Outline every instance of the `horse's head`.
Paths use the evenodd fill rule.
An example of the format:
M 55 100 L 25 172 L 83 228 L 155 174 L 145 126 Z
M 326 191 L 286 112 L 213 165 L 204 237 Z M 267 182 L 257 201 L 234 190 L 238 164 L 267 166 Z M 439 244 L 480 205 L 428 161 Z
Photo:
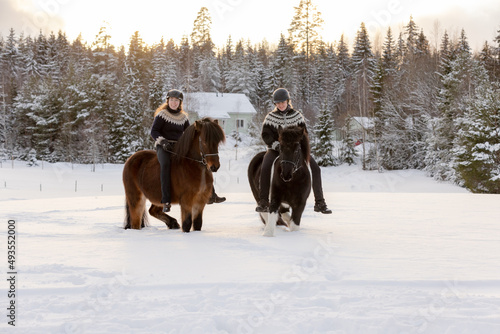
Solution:
M 279 137 L 280 149 L 279 158 L 281 169 L 281 179 L 285 182 L 289 182 L 293 179 L 293 174 L 301 168 L 304 158 L 307 162 L 309 158 L 309 145 L 307 133 L 304 128 L 298 127 L 289 127 L 284 129 L 279 129 Z
M 216 120 L 207 117 L 195 122 L 194 127 L 198 136 L 199 147 L 202 163 L 205 164 L 210 171 L 215 172 L 219 169 L 220 165 L 218 151 L 218 147 L 220 143 L 225 141 L 225 135 L 217 120 Z

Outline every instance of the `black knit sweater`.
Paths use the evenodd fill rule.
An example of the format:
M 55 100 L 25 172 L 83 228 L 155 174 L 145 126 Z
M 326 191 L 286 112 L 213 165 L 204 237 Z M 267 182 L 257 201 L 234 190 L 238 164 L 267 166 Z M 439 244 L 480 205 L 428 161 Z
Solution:
M 283 128 L 294 126 L 297 126 L 306 128 L 305 120 L 303 116 L 300 112 L 295 110 L 291 108 L 287 108 L 286 110 L 282 112 L 277 109 L 270 112 L 268 114 L 265 118 L 263 123 L 261 135 L 262 138 L 269 148 L 273 148 L 273 144 L 278 142 L 279 135 L 278 130 L 280 126 Z
M 181 136 L 186 129 L 190 124 L 188 119 L 188 115 L 183 111 L 173 110 L 167 107 L 167 109 L 163 109 L 155 116 L 152 127 L 151 131 L 151 135 L 155 142 L 155 148 L 162 139 L 166 139 L 172 141 L 177 141 Z

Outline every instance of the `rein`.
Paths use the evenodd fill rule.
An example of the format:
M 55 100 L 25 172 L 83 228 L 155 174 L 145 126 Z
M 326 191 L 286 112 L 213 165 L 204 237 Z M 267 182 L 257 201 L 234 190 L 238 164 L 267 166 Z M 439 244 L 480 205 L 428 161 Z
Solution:
M 209 153 L 205 154 L 203 151 L 202 147 L 201 136 L 199 138 L 199 146 L 201 158 L 199 159 L 192 158 L 185 156 L 182 158 L 200 163 L 201 165 L 206 166 L 207 164 L 206 156 L 207 157 L 214 156 L 218 156 L 219 154 L 218 152 L 214 153 Z M 171 150 L 165 150 L 168 152 L 174 155 L 177 155 L 177 153 Z

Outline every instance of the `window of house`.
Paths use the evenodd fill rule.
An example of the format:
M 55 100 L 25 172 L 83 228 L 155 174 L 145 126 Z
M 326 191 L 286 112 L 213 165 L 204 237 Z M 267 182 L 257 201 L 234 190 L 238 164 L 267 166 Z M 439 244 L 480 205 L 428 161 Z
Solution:
M 242 119 L 238 119 L 237 118 L 236 123 L 237 128 L 243 128 L 244 126 L 244 120 Z

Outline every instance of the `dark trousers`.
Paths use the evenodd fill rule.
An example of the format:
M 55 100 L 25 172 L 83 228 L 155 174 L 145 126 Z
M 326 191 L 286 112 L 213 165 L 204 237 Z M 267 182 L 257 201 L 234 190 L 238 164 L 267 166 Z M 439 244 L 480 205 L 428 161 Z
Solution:
M 271 171 L 272 165 L 274 161 L 279 155 L 278 151 L 272 149 L 268 149 L 264 157 L 261 170 L 260 181 L 260 200 L 269 199 L 270 184 L 271 176 Z M 324 200 L 322 186 L 321 171 L 319 166 L 312 156 L 310 158 L 310 165 L 312 177 L 312 187 L 314 195 L 316 201 Z
M 156 147 L 157 157 L 160 164 L 160 176 L 162 195 L 161 203 L 171 203 L 171 154 L 167 152 L 159 145 Z

